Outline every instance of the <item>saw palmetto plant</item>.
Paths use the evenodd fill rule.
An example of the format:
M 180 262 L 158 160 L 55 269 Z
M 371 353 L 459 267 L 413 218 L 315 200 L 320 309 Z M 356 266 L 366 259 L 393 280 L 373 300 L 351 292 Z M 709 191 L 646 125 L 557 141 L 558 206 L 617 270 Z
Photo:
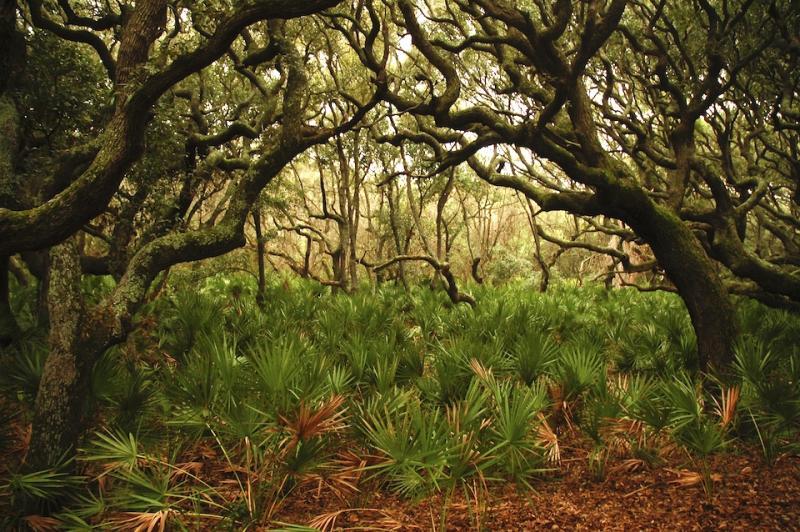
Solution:
M 574 440 L 586 442 L 580 458 L 596 480 L 660 465 L 679 448 L 687 453 L 709 498 L 713 493 L 712 455 L 739 441 L 756 444 L 770 461 L 790 449 L 798 430 L 800 355 L 780 331 L 794 326 L 790 316 L 767 313 L 768 320 L 743 320 L 754 336 L 737 347 L 733 383 L 704 387 L 696 366 L 696 341 L 681 307 L 673 297 L 559 288 L 543 296 L 524 291 L 475 289 L 489 303 L 475 311 L 448 305 L 425 289 L 406 296 L 392 287 L 368 297 L 326 296 L 300 282 L 288 287 L 268 286 L 269 297 L 261 307 L 229 301 L 226 289 L 178 295 L 165 304 L 151 305 L 147 311 L 159 315 L 155 344 L 165 358 L 126 347 L 111 351 L 94 365 L 89 405 L 108 427 L 84 438 L 76 474 L 64 470 L 6 471 L 1 489 L 12 504 L 46 508 L 53 500 L 63 507 L 50 525 L 77 530 L 107 527 L 136 530 L 203 526 L 244 528 L 269 525 L 293 494 L 311 492 L 345 501 L 357 500 L 365 490 L 386 489 L 413 500 L 440 492 L 446 501 L 459 492 L 474 503 L 477 514 L 493 484 L 509 481 L 524 489 L 536 488 L 538 478 L 562 467 L 565 452 L 574 454 Z M 24 403 L 35 398 L 45 347 L 40 342 L 23 347 L 2 380 L 4 393 Z M 18 424 L 23 411 L 2 421 L 9 426 Z M 439 511 L 442 524 L 446 520 L 447 504 Z
M 741 416 L 742 425 L 741 430 L 748 432 L 757 438 L 766 459 L 770 463 L 774 462 L 783 447 L 790 445 L 800 426 L 800 391 L 797 385 L 800 374 L 800 352 L 795 345 L 790 349 L 782 350 L 774 344 L 774 337 L 764 341 L 755 336 L 739 343 L 736 349 L 734 369 L 741 382 L 740 394 L 737 398 L 740 410 L 745 414 Z

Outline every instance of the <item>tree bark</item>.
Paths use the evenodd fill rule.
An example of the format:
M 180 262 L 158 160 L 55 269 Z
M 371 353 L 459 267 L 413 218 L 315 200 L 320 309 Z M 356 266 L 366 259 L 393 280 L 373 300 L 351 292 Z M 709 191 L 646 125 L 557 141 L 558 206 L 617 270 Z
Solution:
M 50 254 L 50 283 L 48 299 L 50 320 L 49 355 L 45 363 L 34 408 L 33 429 L 27 463 L 28 469 L 34 471 L 56 466 L 77 444 L 81 428 L 82 408 L 88 386 L 90 369 L 93 361 L 81 336 L 84 311 L 80 283 L 81 276 L 78 243 L 74 236 L 66 241 L 52 248 Z
M 484 280 L 480 273 L 479 269 L 480 265 L 481 257 L 476 257 L 472 260 L 471 267 L 471 274 L 473 279 L 479 284 L 483 284 Z
M 5 347 L 15 340 L 19 334 L 19 327 L 11 309 L 9 298 L 9 257 L 0 257 L 0 347 Z
M 252 212 L 253 223 L 255 228 L 258 269 L 258 284 L 256 296 L 256 301 L 259 306 L 263 308 L 265 301 L 266 282 L 265 275 L 265 258 L 266 252 L 265 247 L 265 243 L 262 231 L 262 225 L 260 208 L 257 204 Z
M 397 200 L 399 203 L 399 193 L 397 183 L 393 180 L 387 188 L 387 198 L 389 209 L 389 221 L 396 253 L 398 255 L 407 254 L 408 248 L 408 239 L 403 243 L 398 212 L 398 206 L 395 201 L 395 195 L 397 195 Z M 398 277 L 405 291 L 408 292 L 409 288 L 405 272 L 404 262 L 402 261 L 397 264 L 398 268 Z
M 644 221 L 630 224 L 634 229 L 650 246 L 659 263 L 675 286 L 686 305 L 696 334 L 700 368 L 724 374 L 729 368 L 733 360 L 733 345 L 738 335 L 737 319 L 734 306 L 714 265 L 699 241 L 684 222 L 665 207 L 653 206 L 652 214 Z
M 409 261 L 420 261 L 427 262 L 435 271 L 436 277 L 440 276 L 443 280 L 444 288 L 453 304 L 465 303 L 474 308 L 476 305 L 476 300 L 470 295 L 459 290 L 455 277 L 451 272 L 449 263 L 441 263 L 433 257 L 428 255 L 399 255 L 381 264 L 373 266 L 373 270 L 377 273 L 394 264 Z

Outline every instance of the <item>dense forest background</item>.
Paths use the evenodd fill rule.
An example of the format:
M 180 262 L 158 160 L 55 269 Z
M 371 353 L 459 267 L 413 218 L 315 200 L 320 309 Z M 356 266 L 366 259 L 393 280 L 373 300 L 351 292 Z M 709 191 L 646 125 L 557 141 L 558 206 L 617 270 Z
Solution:
M 487 499 L 508 484 L 524 491 L 580 462 L 582 478 L 677 473 L 652 484 L 700 486 L 710 508 L 728 499 L 715 488 L 726 463 L 717 453 L 761 456 L 757 462 L 783 480 L 781 464 L 796 464 L 800 406 L 800 4 L 792 0 L 408 0 L 208 1 L 0 0 L 0 324 L 2 411 L 0 486 L 4 526 L 35 529 L 267 527 L 294 517 L 326 530 L 375 492 L 430 504 L 430 528 L 446 528 L 450 506 L 468 509 L 463 526 L 486 528 Z M 372 510 L 376 526 L 407 526 L 385 510 Z M 797 496 L 800 480 L 788 472 L 780 491 Z M 313 496 L 328 512 L 315 513 L 298 502 Z M 764 519 L 787 517 L 785 508 Z

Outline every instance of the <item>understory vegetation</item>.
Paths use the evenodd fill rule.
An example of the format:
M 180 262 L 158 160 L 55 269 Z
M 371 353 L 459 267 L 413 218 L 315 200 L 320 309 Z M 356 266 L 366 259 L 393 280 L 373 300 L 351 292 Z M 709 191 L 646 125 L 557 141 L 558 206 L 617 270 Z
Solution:
M 281 506 L 294 495 L 311 490 L 341 498 L 353 507 L 365 505 L 374 491 L 391 492 L 412 501 L 435 494 L 471 500 L 470 515 L 479 523 L 483 500 L 496 483 L 513 482 L 519 490 L 537 490 L 537 484 L 559 474 L 564 449 L 586 461 L 586 473 L 599 482 L 611 471 L 631 471 L 670 462 L 684 465 L 684 482 L 702 484 L 707 498 L 714 498 L 714 475 L 710 455 L 757 447 L 769 464 L 785 453 L 797 453 L 800 422 L 800 317 L 747 300 L 736 302 L 743 333 L 735 349 L 735 362 L 723 381 L 699 372 L 695 337 L 687 311 L 678 295 L 562 283 L 541 294 L 523 281 L 500 287 L 470 286 L 479 306 L 453 305 L 444 293 L 419 286 L 408 292 L 386 284 L 346 294 L 300 279 L 278 279 L 266 287 L 264 305 L 255 305 L 256 286 L 247 278 L 226 273 L 198 282 L 176 282 L 138 314 L 136 332 L 95 363 L 83 411 L 92 430 L 84 434 L 74 463 L 39 471 L 24 470 L 19 464 L 26 451 L 25 434 L 47 352 L 46 341 L 34 333 L 19 343 L 12 365 L 2 372 L 3 407 L 0 480 L 2 528 L 26 525 L 36 529 L 241 529 L 253 526 L 293 526 L 280 522 Z M 24 305 L 35 299 L 20 288 L 13 306 L 22 323 L 32 313 Z M 99 277 L 83 287 L 88 298 L 100 297 L 107 288 Z M 309 526 L 331 528 L 336 516 L 323 515 Z M 439 519 L 446 523 L 446 502 Z

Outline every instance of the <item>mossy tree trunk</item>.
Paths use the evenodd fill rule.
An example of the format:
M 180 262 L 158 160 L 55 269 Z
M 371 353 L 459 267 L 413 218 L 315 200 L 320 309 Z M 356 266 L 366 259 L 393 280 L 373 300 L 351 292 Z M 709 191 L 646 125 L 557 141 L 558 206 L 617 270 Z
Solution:
M 610 175 L 608 181 L 594 197 L 603 213 L 624 221 L 650 246 L 658 262 L 676 288 L 687 308 L 697 338 L 698 364 L 700 370 L 714 373 L 723 378 L 727 373 L 733 361 L 733 346 L 739 335 L 735 308 L 716 266 L 688 224 L 681 219 L 672 207 L 654 203 L 640 187 L 612 179 Z
M 30 470 L 40 470 L 58 464 L 67 453 L 76 446 L 80 434 L 83 403 L 87 394 L 92 357 L 87 355 L 87 346 L 82 337 L 84 310 L 80 284 L 81 278 L 79 251 L 76 237 L 72 237 L 63 243 L 53 247 L 50 252 L 50 282 L 48 300 L 50 320 L 49 355 L 45 363 L 34 408 L 33 429 L 27 463 Z
M 0 347 L 6 346 L 14 340 L 19 334 L 19 328 L 11 309 L 9 298 L 9 257 L 0 257 Z
M 252 212 L 252 217 L 255 230 L 258 267 L 258 283 L 256 297 L 256 301 L 259 306 L 263 308 L 266 302 L 266 282 L 265 259 L 266 253 L 265 238 L 262 229 L 262 219 L 259 205 L 256 205 Z
M 653 206 L 652 213 L 644 223 L 638 223 L 635 229 L 650 246 L 663 269 L 677 289 L 687 308 L 696 334 L 700 368 L 724 375 L 733 361 L 733 346 L 739 333 L 735 308 L 713 262 L 708 256 L 700 242 L 682 220 L 664 207 Z

